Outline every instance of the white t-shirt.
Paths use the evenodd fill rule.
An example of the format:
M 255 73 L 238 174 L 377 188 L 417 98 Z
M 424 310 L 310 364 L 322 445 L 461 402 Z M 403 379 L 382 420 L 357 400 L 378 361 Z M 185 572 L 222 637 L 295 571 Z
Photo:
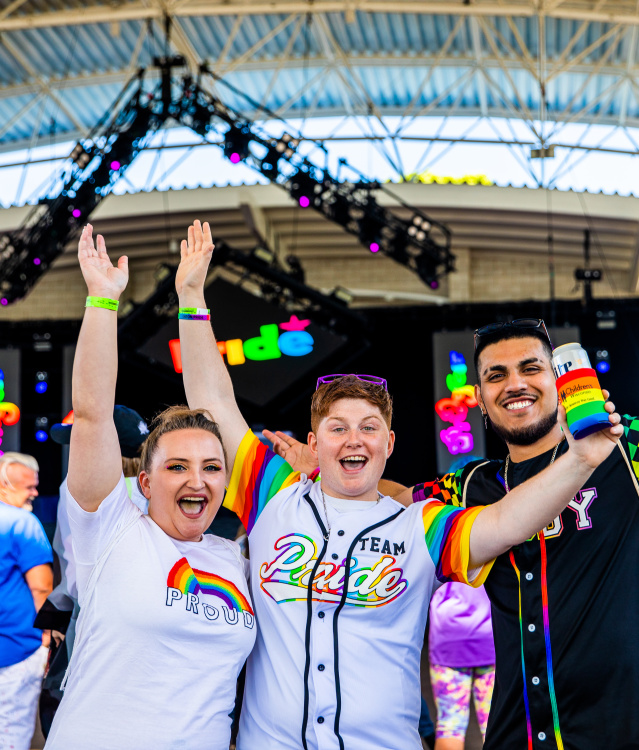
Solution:
M 84 511 L 69 494 L 67 508 L 73 545 L 79 602 L 81 609 L 67 686 L 46 745 L 47 750 L 135 750 L 146 747 L 155 750 L 228 750 L 237 676 L 255 641 L 255 620 L 246 581 L 247 569 L 235 543 L 208 534 L 199 542 L 180 542 L 169 537 L 131 501 L 123 478 L 94 514 Z M 93 569 L 100 570 L 97 580 L 91 578 Z

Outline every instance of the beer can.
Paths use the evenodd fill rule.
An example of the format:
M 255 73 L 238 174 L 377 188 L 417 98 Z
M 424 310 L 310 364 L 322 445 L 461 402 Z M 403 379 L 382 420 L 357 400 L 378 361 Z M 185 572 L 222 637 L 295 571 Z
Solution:
M 604 407 L 605 402 L 596 372 L 592 367 L 586 352 L 579 343 L 569 343 L 558 347 L 553 351 L 552 365 L 559 397 L 565 408 L 569 430 L 576 440 L 610 426 L 608 415 Z

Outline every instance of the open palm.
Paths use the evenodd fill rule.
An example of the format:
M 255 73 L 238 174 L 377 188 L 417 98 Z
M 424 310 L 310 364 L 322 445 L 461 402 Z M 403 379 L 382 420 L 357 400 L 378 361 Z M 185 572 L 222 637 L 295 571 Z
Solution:
M 307 444 L 301 442 L 281 431 L 272 432 L 264 428 L 262 433 L 272 444 L 274 452 L 281 456 L 294 470 L 310 475 L 317 467 L 317 458 L 313 454 Z
M 197 220 L 188 228 L 188 240 L 182 240 L 181 247 L 181 259 L 176 276 L 176 290 L 179 296 L 187 291 L 191 290 L 200 292 L 204 286 L 214 246 L 209 223 L 205 221 L 203 225 Z
M 80 267 L 90 295 L 117 299 L 126 287 L 129 275 L 128 270 L 128 260 L 126 256 L 119 257 L 117 266 L 113 265 L 107 253 L 104 239 L 102 235 L 97 235 L 97 243 L 93 242 L 92 225 L 87 224 L 83 230 L 78 245 L 78 256 Z

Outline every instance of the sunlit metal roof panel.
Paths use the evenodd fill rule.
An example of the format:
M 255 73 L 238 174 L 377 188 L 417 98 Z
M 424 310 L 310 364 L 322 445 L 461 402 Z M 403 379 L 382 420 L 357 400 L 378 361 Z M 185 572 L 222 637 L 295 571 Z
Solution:
M 502 14 L 450 14 L 367 12 L 363 11 L 288 13 L 284 3 L 273 3 L 274 13 L 207 13 L 206 4 L 194 5 L 189 16 L 189 2 L 175 4 L 170 53 L 183 53 L 191 64 L 204 63 L 257 102 L 286 117 L 346 113 L 408 114 L 425 108 L 431 114 L 539 117 L 541 89 L 538 76 L 543 76 L 548 117 L 610 123 L 622 117 L 627 124 L 639 125 L 636 85 L 639 36 L 631 26 L 609 22 L 593 13 L 593 19 L 560 18 L 547 11 L 543 21 L 544 49 L 540 60 L 540 24 L 536 15 L 508 17 Z M 57 119 L 58 134 L 82 135 L 77 122 L 88 128 L 104 113 L 133 69 L 150 65 L 154 56 L 164 54 L 163 21 L 156 7 L 126 0 L 116 3 L 69 0 L 24 0 L 8 18 L 45 21 L 49 13 L 70 12 L 68 25 L 32 26 L 1 32 L 7 46 L 0 45 L 0 136 L 4 144 L 25 145 L 25 139 L 50 137 L 51 124 L 42 121 L 39 132 L 37 107 L 1 131 L 26 103 L 25 96 L 45 96 L 73 110 Z M 216 89 L 227 103 L 253 116 L 261 116 L 245 98 L 217 83 Z M 44 121 L 56 107 L 45 109 Z M 137 17 L 126 13 L 141 7 Z

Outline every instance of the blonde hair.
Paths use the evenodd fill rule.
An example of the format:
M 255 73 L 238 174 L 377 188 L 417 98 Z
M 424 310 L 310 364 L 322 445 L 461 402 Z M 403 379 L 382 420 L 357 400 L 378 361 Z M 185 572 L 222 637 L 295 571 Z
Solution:
M 19 464 L 35 472 L 39 472 L 39 466 L 36 459 L 32 456 L 17 452 L 5 452 L 0 458 L 0 482 L 2 485 L 13 489 L 13 486 L 8 478 L 8 469 L 11 464 Z
M 140 471 L 149 472 L 159 439 L 165 434 L 173 431 L 187 429 L 198 429 L 206 431 L 216 436 L 220 442 L 223 449 L 225 469 L 227 465 L 227 457 L 219 427 L 207 410 L 201 409 L 190 410 L 186 405 L 176 405 L 169 408 L 157 415 L 153 421 L 154 428 L 143 444 L 140 460 Z
M 122 456 L 122 465 L 123 473 L 125 477 L 138 477 L 140 470 L 140 458 L 138 457 L 130 458 Z

